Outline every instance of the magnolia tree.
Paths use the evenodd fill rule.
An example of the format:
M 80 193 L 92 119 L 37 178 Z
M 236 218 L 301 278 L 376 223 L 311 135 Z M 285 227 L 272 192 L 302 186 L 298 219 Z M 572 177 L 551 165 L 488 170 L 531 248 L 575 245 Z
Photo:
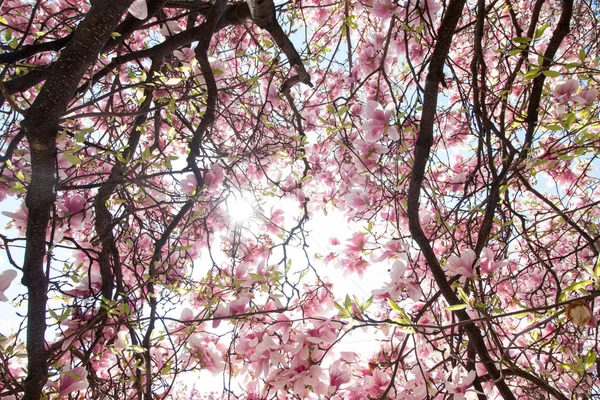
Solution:
M 596 318 L 600 286 L 599 103 L 598 3 L 585 0 L 427 0 L 237 1 L 163 0 L 0 0 L 1 80 L 0 196 L 8 227 L 0 237 L 4 261 L 0 278 L 0 299 L 6 307 L 27 307 L 23 322 L 17 329 L 0 328 L 0 399 L 117 399 L 202 398 L 255 399 L 576 399 L 592 397 L 600 390 L 599 340 Z M 344 283 L 354 280 L 375 288 L 361 293 Z

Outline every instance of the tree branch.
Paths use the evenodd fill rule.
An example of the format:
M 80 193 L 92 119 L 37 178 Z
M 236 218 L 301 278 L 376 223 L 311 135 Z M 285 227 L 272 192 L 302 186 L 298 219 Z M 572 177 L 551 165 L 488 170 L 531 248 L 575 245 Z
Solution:
M 48 284 L 44 269 L 44 258 L 46 254 L 46 234 L 51 209 L 56 197 L 57 164 L 56 157 L 56 141 L 59 119 L 64 113 L 75 92 L 78 83 L 89 66 L 94 62 L 132 0 L 115 0 L 110 7 L 92 7 L 85 19 L 79 25 L 73 37 L 54 66 L 52 74 L 45 83 L 21 124 L 29 143 L 31 152 L 31 181 L 27 194 L 26 201 L 29 211 L 26 236 L 27 240 L 22 283 L 29 289 L 27 338 L 28 374 L 25 384 L 25 400 L 39 400 L 48 375 L 46 346 L 45 341 L 47 288 Z
M 412 237 L 417 243 L 426 259 L 427 263 L 442 294 L 450 305 L 461 304 L 446 278 L 445 273 L 437 258 L 429 241 L 421 227 L 419 217 L 419 202 L 422 185 L 433 142 L 433 136 L 439 84 L 444 79 L 443 68 L 449 53 L 452 38 L 462 14 L 465 2 L 464 0 L 451 0 L 449 4 L 439 29 L 436 44 L 430 62 L 429 71 L 427 75 L 424 93 L 423 110 L 420 128 L 415 148 L 413 168 L 408 193 L 408 211 L 409 226 Z M 489 354 L 484 340 L 477 326 L 470 322 L 464 326 L 470 341 L 495 383 L 502 396 L 506 399 L 516 399 L 499 372 Z M 468 321 L 471 317 L 463 310 L 457 310 L 456 315 L 462 321 Z

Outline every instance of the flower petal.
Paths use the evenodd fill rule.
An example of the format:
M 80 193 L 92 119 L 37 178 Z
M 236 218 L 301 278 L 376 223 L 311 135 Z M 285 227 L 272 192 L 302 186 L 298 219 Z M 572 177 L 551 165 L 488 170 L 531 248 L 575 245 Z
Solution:
M 7 270 L 1 273 L 0 276 L 0 293 L 6 291 L 10 285 L 12 281 L 17 277 L 17 273 L 16 271 L 11 269 L 12 270 Z
M 135 0 L 131 5 L 128 11 L 134 17 L 141 20 L 145 20 L 148 16 L 148 12 L 146 0 Z

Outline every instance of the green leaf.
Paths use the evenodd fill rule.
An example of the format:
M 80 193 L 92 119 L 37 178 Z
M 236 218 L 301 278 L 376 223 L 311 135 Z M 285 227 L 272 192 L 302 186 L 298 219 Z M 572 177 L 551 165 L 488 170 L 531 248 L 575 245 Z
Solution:
M 556 124 L 551 124 L 546 126 L 547 129 L 553 131 L 559 131 L 563 130 L 563 128 Z
M 336 302 L 334 302 L 334 306 L 337 308 L 340 313 L 340 317 L 343 318 L 350 318 L 350 314 L 348 312 L 343 306 Z
M 450 311 L 456 311 L 465 309 L 469 306 L 468 305 L 463 303 L 464 304 L 457 304 L 446 307 L 447 310 Z
M 563 128 L 567 130 L 571 128 L 572 124 L 575 122 L 576 118 L 575 114 L 573 113 L 568 113 L 564 115 L 563 114 L 563 118 L 565 116 L 567 117 L 566 120 L 565 120 L 560 123 Z
M 69 371 L 65 371 L 64 374 L 74 379 L 80 379 L 83 377 L 73 372 Z
M 548 77 L 556 77 L 560 76 L 560 73 L 556 71 L 550 70 L 545 70 L 547 71 L 543 71 L 543 74 Z
M 540 38 L 543 34 L 544 32 L 548 27 L 548 25 L 547 24 L 543 24 L 540 28 L 536 29 L 536 31 L 534 37 L 536 39 Z
M 10 188 L 9 192 L 12 193 L 26 193 L 27 191 L 27 189 L 20 183 L 18 183 L 16 184 Z
M 411 320 L 408 314 L 401 308 L 392 300 L 388 298 L 388 302 L 391 307 L 394 311 L 400 315 L 401 319 L 405 321 L 405 323 L 409 323 L 412 321 Z
M 524 74 L 524 79 L 528 80 L 532 80 L 539 76 L 541 72 L 538 67 L 533 69 Z
M 169 375 L 171 370 L 171 365 L 172 364 L 168 363 L 160 370 L 161 375 Z
M 174 86 L 179 84 L 183 80 L 180 78 L 169 78 L 163 83 L 168 86 Z
M 337 113 L 338 117 L 340 117 L 346 113 L 348 111 L 349 107 L 349 106 L 345 105 L 347 106 L 345 106 L 339 109 Z
M 467 294 L 466 294 L 462 288 L 458 288 L 457 291 L 459 295 L 464 302 L 468 304 L 470 299 L 469 298 Z
M 116 152 L 118 153 L 115 153 L 115 156 L 118 161 L 123 164 L 127 164 L 127 162 L 123 156 L 120 152 Z
M 411 334 L 415 332 L 414 327 L 404 326 L 410 324 L 410 322 L 400 318 L 394 318 L 390 320 L 400 325 L 402 325 L 397 328 L 402 332 Z
M 593 281 L 591 280 L 585 280 L 583 281 L 577 282 L 570 285 L 563 289 L 563 291 L 577 291 L 584 288 L 589 285 L 593 283 Z
M 392 300 L 388 298 L 388 303 L 392 309 L 393 310 L 400 314 L 404 313 L 403 312 L 403 310 Z
M 589 352 L 588 352 L 584 360 L 586 369 L 590 368 L 595 362 L 597 358 L 597 354 L 595 351 L 591 351 Z
M 144 347 L 137 345 L 132 345 L 131 348 L 135 353 L 144 353 L 145 351 Z
M 352 305 L 350 297 L 347 294 L 344 303 L 345 308 L 347 311 L 351 311 L 352 309 Z
M 142 155 L 142 160 L 146 161 L 147 160 L 149 159 L 151 154 L 150 152 L 150 148 L 148 147 L 146 147 L 143 152 Z
M 66 152 L 62 154 L 68 162 L 69 161 L 72 165 L 77 166 L 81 165 L 81 159 L 77 156 L 72 153 L 68 152 Z
M 531 42 L 532 38 L 528 37 L 517 37 L 512 39 L 512 41 L 516 43 L 523 43 L 527 44 L 527 43 Z
M 64 321 L 70 314 L 71 313 L 71 309 L 70 308 L 66 308 L 62 313 L 59 320 L 60 320 L 60 322 Z
M 82 131 L 77 131 L 75 134 L 75 140 L 79 143 L 83 143 L 85 140 L 85 133 Z
M 594 267 L 594 274 L 597 279 L 600 278 L 600 257 L 598 257 L 596 261 L 596 263 Z
M 265 278 L 261 275 L 253 273 L 249 273 L 249 275 L 252 279 L 256 281 L 263 282 L 265 281 Z

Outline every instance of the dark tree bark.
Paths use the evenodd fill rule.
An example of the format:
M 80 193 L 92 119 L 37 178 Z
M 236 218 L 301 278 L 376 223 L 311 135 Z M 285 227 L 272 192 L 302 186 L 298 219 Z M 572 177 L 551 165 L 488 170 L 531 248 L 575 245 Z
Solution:
M 36 99 L 28 111 L 21 125 L 29 142 L 31 154 L 32 176 L 26 199 L 26 203 L 29 210 L 26 235 L 27 239 L 22 282 L 28 289 L 28 321 L 27 334 L 28 374 L 25 384 L 25 400 L 38 400 L 48 376 L 47 354 L 45 341 L 48 280 L 44 267 L 44 258 L 46 254 L 46 234 L 51 209 L 56 197 L 57 164 L 56 157 L 56 139 L 59 127 L 59 118 L 63 115 L 77 88 L 78 83 L 87 69 L 96 59 L 130 4 L 132 0 L 114 0 L 110 6 L 93 6 L 65 48 Z
M 450 49 L 451 41 L 464 7 L 464 0 L 453 0 L 449 4 L 446 14 L 438 32 L 438 40 L 433 52 L 426 80 L 422 119 L 414 155 L 414 163 L 408 195 L 408 212 L 410 232 L 422 251 L 442 294 L 450 305 L 461 304 L 459 299 L 450 285 L 430 243 L 421 227 L 419 219 L 419 200 L 423 181 L 432 145 L 439 85 L 443 78 L 443 68 Z M 470 322 L 463 326 L 469 338 L 470 344 L 481 360 L 503 398 L 508 399 L 516 399 L 490 355 L 481 331 L 474 323 Z M 515 165 L 525 159 L 530 148 L 534 131 L 537 127 L 539 107 L 545 76 L 541 73 L 534 81 L 527 116 L 527 129 L 525 143 Z M 563 0 L 560 20 L 544 55 L 543 69 L 549 69 L 558 48 L 569 30 L 573 4 L 571 0 Z M 479 253 L 490 234 L 492 218 L 499 199 L 499 183 L 508 173 L 509 166 L 500 175 L 494 185 L 477 247 Z M 525 377 L 534 383 L 544 387 L 556 398 L 566 398 L 549 386 L 541 384 L 533 378 Z M 471 319 L 464 310 L 457 310 L 456 314 L 459 320 L 466 322 Z
M 408 194 L 408 210 L 409 226 L 411 234 L 421 249 L 429 267 L 442 294 L 450 305 L 461 304 L 459 299 L 450 285 L 430 243 L 421 227 L 419 217 L 419 201 L 423 179 L 433 143 L 433 135 L 437 106 L 438 88 L 444 77 L 443 69 L 449 52 L 453 36 L 461 16 L 465 4 L 465 0 L 452 0 L 449 5 L 444 18 L 438 32 L 438 39 L 434 49 L 426 79 L 422 118 L 414 155 L 414 164 Z M 517 399 L 502 377 L 488 351 L 480 330 L 474 323 L 470 322 L 464 326 L 471 345 L 479 356 L 495 383 L 501 395 L 506 399 Z M 463 310 L 457 310 L 456 315 L 462 321 L 469 321 L 471 317 Z

